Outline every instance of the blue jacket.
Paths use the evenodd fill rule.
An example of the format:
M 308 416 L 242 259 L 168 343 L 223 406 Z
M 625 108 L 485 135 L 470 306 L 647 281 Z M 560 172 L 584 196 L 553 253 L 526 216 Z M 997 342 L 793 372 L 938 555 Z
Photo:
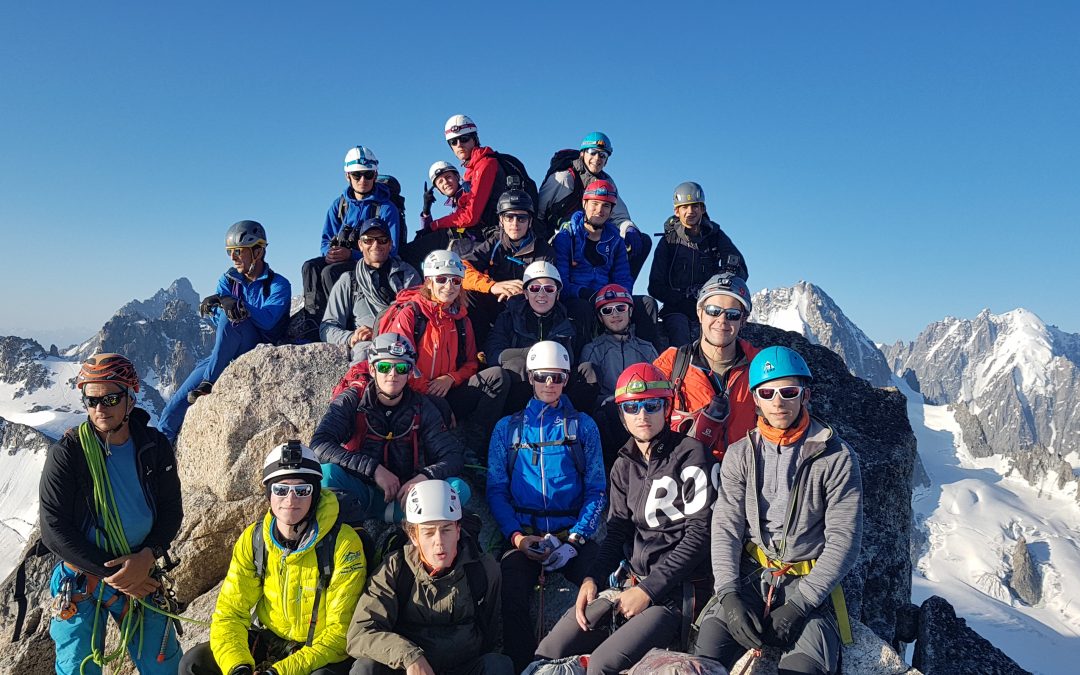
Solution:
M 584 476 L 579 472 L 569 445 L 558 444 L 536 449 L 522 447 L 508 476 L 507 463 L 514 435 L 511 425 L 513 416 L 504 417 L 497 423 L 490 441 L 488 458 L 487 501 L 498 526 L 506 537 L 529 528 L 536 534 L 569 530 L 587 538 L 594 535 L 603 517 L 606 504 L 606 481 L 598 429 L 591 417 L 575 411 L 565 395 L 552 407 L 535 398 L 530 400 L 524 411 L 520 442 L 533 443 L 565 439 L 564 417 L 577 414 L 577 434 L 584 451 Z
M 291 284 L 285 277 L 272 271 L 269 266 L 264 264 L 263 273 L 253 281 L 249 281 L 234 268 L 228 269 L 222 276 L 217 285 L 216 294 L 220 296 L 230 295 L 242 299 L 244 305 L 250 314 L 249 318 L 267 340 L 273 341 L 280 337 L 286 327 L 291 303 Z M 219 306 L 214 309 L 216 320 L 226 320 L 224 312 Z
M 399 243 L 397 239 L 400 222 L 400 214 L 396 205 L 391 202 L 389 189 L 383 184 L 376 183 L 374 191 L 362 200 L 357 200 L 351 187 L 346 187 L 341 197 L 335 198 L 328 211 L 322 234 L 320 253 L 324 256 L 328 253 L 331 239 L 339 233 L 344 225 L 338 217 L 339 203 L 341 199 L 347 199 L 348 205 L 344 220 L 344 224 L 356 228 L 368 218 L 380 217 L 389 225 L 393 245 L 392 252 L 397 252 Z M 362 258 L 361 251 L 352 250 L 352 260 L 357 261 Z
M 596 251 L 607 261 L 603 267 L 595 267 L 585 258 L 585 241 L 588 237 L 584 224 L 584 211 L 577 211 L 572 216 L 568 224 L 556 234 L 553 243 L 556 255 L 556 266 L 562 278 L 563 285 L 562 298 L 588 298 L 606 284 L 615 283 L 632 290 L 633 284 L 624 241 L 620 235 L 618 227 L 610 219 L 605 223 Z

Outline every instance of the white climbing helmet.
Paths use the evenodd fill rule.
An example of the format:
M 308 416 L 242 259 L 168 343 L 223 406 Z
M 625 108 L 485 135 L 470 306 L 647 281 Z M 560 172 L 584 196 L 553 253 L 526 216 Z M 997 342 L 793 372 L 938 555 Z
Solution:
M 443 173 L 450 171 L 455 173 L 459 173 L 456 167 L 445 161 L 440 160 L 435 162 L 430 166 L 428 174 L 429 176 L 429 184 L 434 185 L 436 178 Z
M 377 171 L 379 162 L 372 150 L 364 146 L 359 145 L 350 149 L 347 153 L 344 160 L 344 171 L 347 173 L 357 171 L 367 171 L 365 170 Z
M 461 258 L 456 252 L 443 249 L 437 249 L 428 254 L 424 259 L 422 265 L 422 273 L 425 278 L 443 275 L 451 275 L 461 277 L 465 277 L 465 268 Z
M 547 278 L 553 279 L 560 289 L 562 285 L 562 280 L 558 270 L 554 264 L 540 259 L 529 264 L 525 269 L 523 273 L 523 283 L 527 284 L 536 279 Z
M 564 346 L 554 341 L 546 340 L 535 343 L 528 351 L 526 361 L 527 371 L 546 370 L 561 370 L 569 372 L 571 367 L 569 354 Z
M 274 480 L 286 477 L 294 477 L 315 476 L 321 480 L 322 474 L 321 466 L 313 451 L 295 439 L 274 447 L 265 458 L 262 479 L 264 485 L 268 484 Z
M 450 117 L 446 122 L 444 128 L 445 140 L 449 141 L 460 136 L 477 133 L 477 128 L 475 123 L 468 116 L 461 114 L 457 114 Z
M 435 521 L 457 521 L 461 519 L 462 511 L 459 497 L 447 481 L 440 480 L 425 480 L 414 485 L 410 490 L 406 498 L 405 511 L 405 518 L 408 523 L 419 524 Z

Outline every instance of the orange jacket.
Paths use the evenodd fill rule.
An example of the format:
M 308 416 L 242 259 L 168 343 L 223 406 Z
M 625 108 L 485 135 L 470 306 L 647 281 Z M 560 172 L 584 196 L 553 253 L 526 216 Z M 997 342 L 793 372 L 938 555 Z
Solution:
M 730 408 L 726 429 L 726 439 L 728 445 L 744 437 L 756 424 L 756 406 L 747 384 L 749 363 L 759 350 L 743 339 L 739 339 L 738 343 L 745 358 L 742 363 L 729 371 L 726 378 Z M 680 390 L 676 392 L 675 408 L 689 412 L 700 410 L 709 404 L 715 392 L 709 373 L 698 358 L 694 358 L 688 366 Z M 654 361 L 655 365 L 671 379 L 677 349 L 671 346 Z
M 410 386 L 416 391 L 426 394 L 429 382 L 440 376 L 448 375 L 454 379 L 454 386 L 460 386 L 479 370 L 474 333 L 463 302 L 460 306 L 445 306 L 425 296 L 422 292 L 422 287 L 413 287 L 399 292 L 393 307 L 382 317 L 378 333 L 396 332 L 413 340 L 415 328 L 415 311 L 420 310 L 428 319 L 427 329 L 419 338 L 416 346 L 418 357 L 416 364 L 421 376 L 410 379 Z M 466 353 L 461 368 L 457 368 L 458 344 L 459 340 L 455 320 L 460 318 L 465 320 Z

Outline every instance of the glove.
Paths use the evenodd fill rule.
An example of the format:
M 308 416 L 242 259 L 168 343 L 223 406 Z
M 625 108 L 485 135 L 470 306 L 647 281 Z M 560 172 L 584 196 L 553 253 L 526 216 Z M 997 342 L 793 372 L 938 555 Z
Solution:
M 230 670 L 229 675 L 254 675 L 254 671 L 252 666 L 246 664 L 242 664 L 236 666 Z
M 249 313 L 242 301 L 232 296 L 220 297 L 220 305 L 229 321 L 236 323 L 240 322 L 248 318 Z
M 221 299 L 219 295 L 215 294 L 204 298 L 199 307 L 199 312 L 200 316 L 205 317 L 209 316 L 213 314 L 213 309 L 221 304 Z
M 638 230 L 635 224 L 631 220 L 626 220 L 621 223 L 620 228 L 620 236 L 625 240 L 626 240 L 628 233 L 632 231 L 636 233 Z
M 422 208 L 421 214 L 431 215 L 431 209 L 436 199 L 434 195 L 434 186 L 429 187 L 426 181 L 424 184 L 423 208 Z
M 564 543 L 550 553 L 543 566 L 544 571 L 551 572 L 558 570 L 565 566 L 570 560 L 577 556 L 578 553 L 575 547 L 569 543 Z
M 767 619 L 768 623 L 763 640 L 770 645 L 782 648 L 790 647 L 799 636 L 806 617 L 801 609 L 790 603 L 785 603 L 770 613 Z
M 424 231 L 430 231 L 433 219 L 429 213 L 421 213 L 420 215 L 421 229 Z
M 748 650 L 762 648 L 762 629 L 761 620 L 749 610 L 737 592 L 729 592 L 721 600 L 725 624 L 729 633 L 741 646 Z

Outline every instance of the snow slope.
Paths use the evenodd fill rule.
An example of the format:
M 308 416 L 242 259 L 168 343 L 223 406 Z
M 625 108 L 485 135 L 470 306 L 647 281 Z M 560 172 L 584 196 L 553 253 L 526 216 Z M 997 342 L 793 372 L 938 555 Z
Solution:
M 63 358 L 50 357 L 37 361 L 46 368 L 54 385 L 37 390 L 30 394 L 15 397 L 15 393 L 21 385 L 0 382 L 0 417 L 18 423 L 33 427 L 55 439 L 63 435 L 64 431 L 82 421 L 85 416 L 79 392 L 68 382 L 78 374 L 80 364 Z M 6 511 L 0 510 L 0 515 L 6 515 Z
M 1075 664 L 1080 661 L 1080 526 L 1072 483 L 1064 490 L 1056 489 L 1056 475 L 1048 476 L 1040 486 L 1032 486 L 1017 475 L 1009 476 L 1009 466 L 1003 458 L 974 459 L 962 444 L 960 430 L 947 406 L 923 405 L 922 398 L 897 377 L 893 383 L 908 396 L 908 413 L 918 441 L 919 452 L 932 483 L 929 488 L 916 487 L 912 498 L 916 522 L 927 538 L 913 573 L 912 601 L 918 604 L 933 594 L 946 598 L 974 629 L 1027 669 L 1037 673 L 1077 672 Z M 1021 603 L 1004 583 L 1011 569 L 1010 552 L 1019 536 L 1024 536 L 1042 575 L 1042 602 L 1033 608 Z

